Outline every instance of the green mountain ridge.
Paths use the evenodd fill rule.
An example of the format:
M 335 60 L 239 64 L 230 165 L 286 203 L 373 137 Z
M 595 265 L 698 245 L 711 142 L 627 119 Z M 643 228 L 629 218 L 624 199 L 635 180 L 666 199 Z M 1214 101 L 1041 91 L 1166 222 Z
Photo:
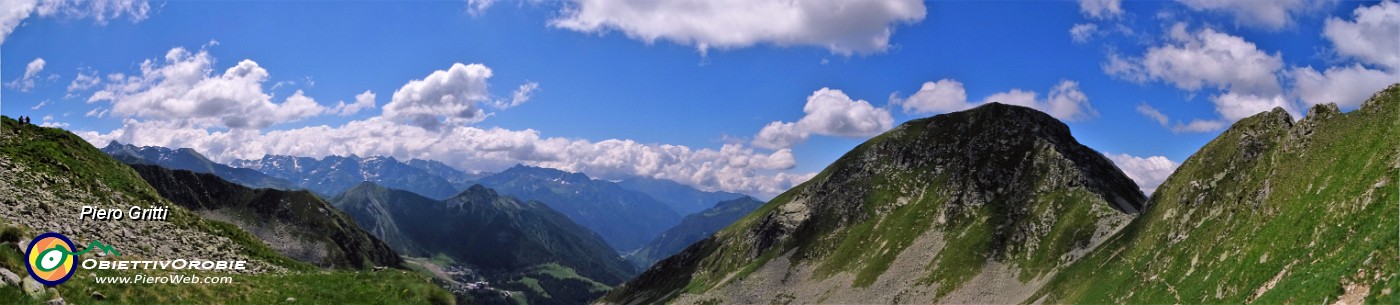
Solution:
M 1132 219 L 1129 213 L 1139 211 L 1145 199 L 1134 182 L 1121 173 L 1107 158 L 1075 141 L 1063 123 L 1033 109 L 992 103 L 970 110 L 909 121 L 856 147 L 810 180 L 782 194 L 736 223 L 660 262 L 625 285 L 610 292 L 601 302 L 622 304 L 677 303 L 1015 303 L 1036 290 L 1051 275 L 1092 249 Z
M 1337 303 L 1348 304 L 1400 304 L 1400 257 L 1397 252 L 1400 205 L 1396 185 L 1400 180 L 1400 83 L 1375 94 L 1354 111 L 1342 114 L 1334 104 L 1315 105 L 1298 123 L 1280 108 L 1241 120 L 1187 159 L 1156 191 L 1146 211 L 1102 248 L 1059 274 L 1032 300 L 1050 303 L 1230 303 L 1293 304 Z
M 403 261 L 389 246 L 359 228 L 351 218 L 307 190 L 287 191 L 272 189 L 253 189 L 232 183 L 211 174 L 197 173 L 186 170 L 172 170 L 153 165 L 131 164 L 133 168 L 164 197 L 206 218 L 232 223 L 244 230 L 252 233 L 283 255 L 322 267 L 335 268 L 366 269 L 375 266 L 402 267 Z
M 519 281 L 543 265 L 554 264 L 582 276 L 548 283 L 541 293 L 519 286 L 502 286 L 517 291 L 523 291 L 533 303 L 579 303 L 600 296 L 604 291 L 593 291 L 594 284 L 616 285 L 635 275 L 635 270 L 618 256 L 599 236 L 539 202 L 523 201 L 497 194 L 494 190 L 476 184 L 462 193 L 442 201 L 434 200 L 406 191 L 387 188 L 365 181 L 330 200 L 367 231 L 383 240 L 402 254 L 423 257 L 444 256 L 478 271 L 496 285 Z M 546 295 L 561 294 L 566 290 L 584 290 L 588 297 L 578 300 L 552 299 Z
M 943 196 L 927 207 L 924 199 L 903 201 L 908 192 L 870 192 L 890 183 L 929 186 L 928 193 L 949 194 L 941 190 L 984 180 L 956 178 L 957 174 L 987 177 L 987 169 L 955 171 L 928 180 L 911 171 L 891 180 L 887 173 L 869 168 L 908 161 L 906 155 L 876 148 L 900 144 L 939 151 L 938 139 L 907 137 L 914 124 L 907 123 L 854 149 L 811 181 L 785 193 L 737 223 L 661 262 L 597 302 L 622 304 L 833 303 L 1132 304 L 1312 304 L 1400 304 L 1400 238 L 1395 231 L 1400 222 L 1400 116 L 1400 83 L 1376 93 L 1356 110 L 1343 114 L 1335 104 L 1316 105 L 1298 122 L 1281 108 L 1240 120 L 1182 163 L 1144 205 L 1112 205 L 1124 211 L 1142 211 L 1135 217 L 1105 215 L 1087 227 L 1083 201 L 1100 202 L 1094 208 L 1117 200 L 1076 189 L 1092 184 L 1069 183 L 1070 192 L 1042 187 L 1022 188 L 1031 193 L 1050 191 L 1048 198 L 1033 196 L 1031 209 L 1000 209 L 995 213 L 949 218 L 949 205 L 961 196 Z M 975 121 L 996 118 L 984 107 L 923 120 L 929 130 L 942 130 L 955 137 L 989 139 Z M 860 215 L 877 202 L 897 201 L 895 207 L 875 207 L 892 212 L 875 217 L 874 226 L 858 227 L 871 219 L 856 219 L 857 230 L 828 229 L 825 233 L 803 239 L 804 228 L 816 217 Z M 996 214 L 1044 219 L 1058 212 L 1050 227 L 1033 226 L 1001 241 L 973 237 L 1008 227 Z M 818 196 L 846 196 L 876 198 L 847 209 L 813 209 L 832 200 Z M 958 155 L 1017 161 L 973 148 Z M 935 224 L 930 231 L 882 230 L 882 226 L 922 228 L 931 218 Z M 852 252 L 840 251 L 852 238 L 869 238 L 869 242 L 856 242 Z M 838 243 L 835 251 L 812 251 L 834 240 Z M 845 177 L 856 182 L 833 186 L 832 177 Z M 899 253 L 892 262 L 879 268 L 890 252 Z M 1024 171 L 1002 171 L 1002 177 L 1017 177 Z M 1064 175 L 1041 175 L 1041 179 L 1057 180 Z M 1004 199 L 990 198 L 980 210 Z M 1031 173 L 1045 173 L 1044 167 L 1033 165 Z M 900 263 L 908 256 L 923 264 Z M 1050 205 L 1035 204 L 1042 199 L 1058 202 Z M 1018 142 L 1015 137 L 992 142 Z M 1100 177 L 1104 171 L 1084 171 Z M 949 124 L 974 128 L 946 128 Z

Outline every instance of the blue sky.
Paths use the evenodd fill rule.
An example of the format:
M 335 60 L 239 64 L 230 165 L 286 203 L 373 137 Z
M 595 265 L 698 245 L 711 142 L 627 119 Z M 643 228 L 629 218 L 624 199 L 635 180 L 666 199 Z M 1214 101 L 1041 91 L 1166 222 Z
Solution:
M 100 146 L 111 140 L 137 144 L 195 148 L 219 161 L 273 154 L 317 156 L 353 153 L 439 160 L 469 170 L 497 170 L 517 162 L 584 172 L 603 179 L 635 174 L 671 179 L 696 186 L 770 196 L 808 178 L 856 144 L 903 121 L 966 108 L 989 100 L 1030 105 L 1066 120 L 1079 141 L 1106 154 L 1149 190 L 1190 154 L 1240 117 L 1281 105 L 1300 117 L 1315 102 L 1336 102 L 1349 111 L 1373 91 L 1400 80 L 1400 6 L 1394 3 L 1288 1 L 1004 2 L 876 0 L 860 2 L 669 1 L 649 2 L 546 1 L 542 2 L 476 1 L 379 2 L 107 1 L 21 0 L 0 13 L 0 82 L 0 112 L 70 129 Z

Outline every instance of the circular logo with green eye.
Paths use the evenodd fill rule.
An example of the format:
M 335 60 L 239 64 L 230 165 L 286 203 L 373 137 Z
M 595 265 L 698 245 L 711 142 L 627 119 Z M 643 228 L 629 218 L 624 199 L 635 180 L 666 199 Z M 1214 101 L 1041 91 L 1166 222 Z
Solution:
M 30 243 L 26 251 L 27 255 L 26 265 L 30 275 L 37 281 L 48 286 L 57 285 L 67 280 L 73 275 L 75 262 L 72 254 L 76 248 L 66 236 L 52 232 L 48 232 L 35 237 Z

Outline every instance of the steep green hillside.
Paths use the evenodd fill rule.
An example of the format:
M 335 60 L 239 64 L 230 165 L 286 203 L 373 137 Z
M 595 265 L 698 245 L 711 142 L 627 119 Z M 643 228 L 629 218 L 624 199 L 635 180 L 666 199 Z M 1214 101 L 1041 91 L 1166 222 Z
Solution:
M 1145 201 L 1137 186 L 1102 155 L 1076 142 L 1063 123 L 1032 109 L 993 103 L 966 111 L 910 121 L 853 149 L 811 180 L 779 196 L 731 226 L 661 262 L 603 299 L 608 303 L 643 304 L 670 300 L 680 303 L 1014 303 L 1024 299 L 1059 268 L 1075 260 L 1126 223 Z
M 645 246 L 627 256 L 628 261 L 640 269 L 645 269 L 657 261 L 677 253 L 683 250 L 690 245 L 706 238 L 723 228 L 728 226 L 764 204 L 762 202 L 747 196 L 741 198 L 718 202 L 711 208 L 686 216 L 679 224 L 663 233 Z
M 1336 302 L 1378 304 L 1400 304 L 1400 258 L 1397 254 L 1397 216 L 1400 155 L 1400 83 L 1376 94 L 1357 110 L 1340 114 L 1335 105 L 1318 105 L 1296 124 L 1280 109 L 1241 120 L 1188 159 L 1156 191 L 1145 213 L 1092 255 L 1069 267 L 1036 295 L 1047 303 L 1191 304 L 1206 303 L 1313 304 Z
M 185 170 L 172 170 L 152 165 L 132 164 L 133 168 L 164 197 L 206 218 L 229 222 L 255 235 L 283 255 L 322 267 L 362 269 L 378 266 L 402 267 L 403 260 L 390 247 L 358 227 L 350 217 L 308 191 L 286 191 L 274 189 L 252 189 L 226 181 L 215 175 L 198 173 Z
M 634 269 L 619 257 L 594 233 L 572 222 L 568 218 L 538 202 L 526 202 L 499 195 L 490 189 L 476 185 L 458 195 L 443 201 L 437 201 L 406 191 L 384 188 L 368 181 L 332 199 L 336 206 L 344 211 L 366 230 L 384 239 L 397 250 L 404 254 L 422 257 L 444 256 L 480 273 L 491 283 L 498 286 L 511 282 L 530 282 L 524 278 L 533 278 L 541 290 L 510 287 L 527 294 L 532 303 L 581 304 L 578 297 L 553 300 L 552 295 L 588 295 L 587 299 L 595 298 L 604 292 L 594 289 L 595 284 L 615 285 L 635 274 Z M 579 276 L 551 282 L 527 272 L 551 264 Z M 564 294 L 565 290 L 582 292 Z
M 231 224 L 205 219 L 163 198 L 131 168 L 104 154 L 79 137 L 61 129 L 36 127 L 3 116 L 0 130 L 0 223 L 4 223 L 5 240 L 0 240 L 0 265 L 10 273 L 26 274 L 18 246 L 39 233 L 52 231 L 64 234 L 77 243 L 100 241 L 115 248 L 124 260 L 163 259 L 248 260 L 250 269 L 245 273 L 201 272 L 189 275 L 233 277 L 233 283 L 201 285 L 121 284 L 96 284 L 93 277 L 100 275 L 132 276 L 135 272 L 77 270 L 73 279 L 46 292 L 29 295 L 13 284 L 0 287 L 0 299 L 7 303 L 40 303 L 60 296 L 70 303 L 93 304 L 99 292 L 107 302 L 122 304 L 183 303 L 271 303 L 294 297 L 324 303 L 343 303 L 362 297 L 392 303 L 452 303 L 451 295 L 429 283 L 421 275 L 399 272 L 326 272 L 279 254 L 256 237 Z M 132 206 L 166 206 L 170 208 L 168 221 L 117 221 L 81 219 L 77 216 L 83 205 L 124 210 Z M 146 275 L 159 276 L 167 273 L 153 271 Z M 94 258 L 97 254 L 84 254 L 81 259 Z M 342 290 L 358 291 L 350 293 L 335 293 Z

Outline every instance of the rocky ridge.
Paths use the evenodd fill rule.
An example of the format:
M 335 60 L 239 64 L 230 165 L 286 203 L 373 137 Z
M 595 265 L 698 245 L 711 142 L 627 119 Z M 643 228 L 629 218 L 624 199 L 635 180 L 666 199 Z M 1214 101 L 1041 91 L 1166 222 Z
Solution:
M 1400 177 L 1400 83 L 1379 92 L 1351 112 L 1344 113 L 1334 104 L 1316 105 L 1298 122 L 1281 108 L 1242 119 L 1188 158 L 1157 190 L 1145 212 L 1099 250 L 1064 270 L 1033 298 L 1040 303 L 1284 303 L 1392 304 L 1400 302 L 1400 259 L 1396 229 L 1400 225 L 1396 184 Z M 1111 289 L 1100 283 L 1114 283 Z

